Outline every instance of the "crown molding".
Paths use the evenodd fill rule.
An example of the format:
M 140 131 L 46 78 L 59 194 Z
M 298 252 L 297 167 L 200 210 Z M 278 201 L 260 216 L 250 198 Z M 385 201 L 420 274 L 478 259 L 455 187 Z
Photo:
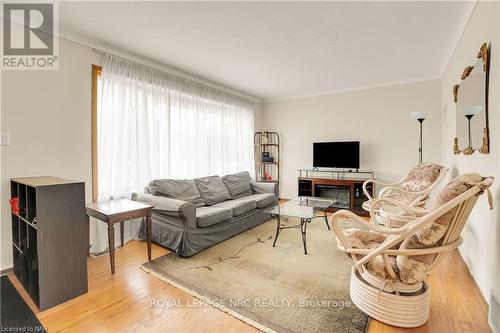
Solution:
M 63 33 L 60 31 L 58 37 L 65 40 L 72 42 L 91 49 L 97 53 L 110 53 L 126 59 L 146 65 L 169 73 L 210 87 L 216 89 L 250 100 L 256 103 L 263 103 L 261 98 L 218 83 L 168 65 L 146 57 L 104 44 L 89 40 L 75 37 L 69 34 Z
M 332 90 L 315 93 L 296 95 L 289 96 L 281 98 L 271 99 L 264 99 L 263 104 L 269 104 L 279 102 L 284 102 L 293 100 L 310 98 L 335 94 L 341 93 L 345 93 L 382 88 L 423 82 L 439 80 L 440 76 L 436 75 L 431 77 L 414 78 L 405 80 L 390 81 L 360 86 L 344 89 Z

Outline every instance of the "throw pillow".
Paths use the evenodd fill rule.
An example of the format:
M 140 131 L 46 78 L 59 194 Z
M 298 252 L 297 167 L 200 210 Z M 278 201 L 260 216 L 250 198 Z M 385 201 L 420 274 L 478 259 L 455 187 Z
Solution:
M 222 177 L 222 181 L 228 190 L 232 199 L 234 199 L 252 194 L 251 185 L 251 179 L 250 175 L 248 171 L 247 171 L 226 175 Z
M 204 202 L 208 205 L 213 205 L 231 199 L 230 193 L 224 184 L 219 176 L 210 176 L 206 177 L 194 179 L 197 188 L 202 197 Z
M 200 207 L 205 205 L 205 204 L 193 180 L 186 180 L 164 179 L 158 179 L 150 182 L 148 186 L 149 192 L 154 195 L 161 196 L 193 203 L 196 207 Z

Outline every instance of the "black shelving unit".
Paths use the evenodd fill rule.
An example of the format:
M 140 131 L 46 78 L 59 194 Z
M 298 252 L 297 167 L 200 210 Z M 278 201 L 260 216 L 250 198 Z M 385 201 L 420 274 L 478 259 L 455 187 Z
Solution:
M 87 268 L 86 263 L 87 245 L 85 209 L 85 191 L 83 182 L 77 182 L 55 177 L 28 177 L 11 179 L 11 198 L 18 198 L 20 211 L 11 213 L 14 274 L 39 309 L 44 310 L 64 302 L 87 292 Z

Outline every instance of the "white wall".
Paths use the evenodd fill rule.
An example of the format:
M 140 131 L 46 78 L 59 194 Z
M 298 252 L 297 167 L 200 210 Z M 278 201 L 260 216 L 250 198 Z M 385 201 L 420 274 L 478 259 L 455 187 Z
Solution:
M 496 180 L 492 188 L 495 201 L 495 209 L 490 211 L 485 198 L 480 198 L 463 233 L 464 243 L 459 249 L 463 257 L 487 301 L 489 301 L 490 289 L 495 288 L 500 291 L 500 195 L 499 187 L 500 181 L 500 154 L 499 150 L 500 130 L 500 14 L 500 4 L 496 2 L 478 2 L 476 7 L 449 63 L 445 69 L 441 80 L 443 124 L 442 131 L 442 144 L 443 160 L 451 170 L 450 177 L 466 172 L 477 172 L 486 176 L 495 176 Z M 453 101 L 452 90 L 453 85 L 460 82 L 460 77 L 465 67 L 474 64 L 480 47 L 483 42 L 491 42 L 491 52 L 489 98 L 489 122 L 491 138 L 491 153 L 487 155 L 475 153 L 471 156 L 454 155 L 452 151 L 452 142 L 456 132 L 455 124 L 456 118 L 456 109 Z
M 91 199 L 91 64 L 101 64 L 101 56 L 89 48 L 61 39 L 59 46 L 59 56 L 60 62 L 58 71 L 2 71 L 1 84 L 1 131 L 11 133 L 11 146 L 1 146 L 1 255 L 0 270 L 12 267 L 12 254 L 10 216 L 8 198 L 10 191 L 9 180 L 14 177 L 50 175 L 85 181 L 87 202 Z
M 262 116 L 262 103 L 258 102 L 255 103 L 254 112 L 254 130 L 257 131 L 261 129 L 263 125 L 261 122 L 263 121 Z
M 418 162 L 418 122 L 410 117 L 409 113 L 415 111 L 425 111 L 429 117 L 424 123 L 424 160 L 440 162 L 441 158 L 440 144 L 441 140 L 440 131 L 441 126 L 440 103 L 440 80 L 414 83 L 318 96 L 293 100 L 263 104 L 258 123 L 261 129 L 278 131 L 282 140 L 282 171 L 281 198 L 293 198 L 297 196 L 297 168 L 312 168 L 312 146 L 313 141 L 361 140 L 361 168 L 375 171 L 376 178 L 383 181 L 396 180 L 402 177 L 410 168 Z

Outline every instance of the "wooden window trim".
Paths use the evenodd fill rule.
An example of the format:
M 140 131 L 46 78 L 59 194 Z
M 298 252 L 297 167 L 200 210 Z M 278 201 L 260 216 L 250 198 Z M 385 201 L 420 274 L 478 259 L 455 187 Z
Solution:
M 97 109 L 98 97 L 97 93 L 98 85 L 98 78 L 102 73 L 102 67 L 94 64 L 92 66 L 92 121 L 91 119 L 92 133 L 92 201 L 96 203 L 98 196 L 98 174 L 97 135 Z

